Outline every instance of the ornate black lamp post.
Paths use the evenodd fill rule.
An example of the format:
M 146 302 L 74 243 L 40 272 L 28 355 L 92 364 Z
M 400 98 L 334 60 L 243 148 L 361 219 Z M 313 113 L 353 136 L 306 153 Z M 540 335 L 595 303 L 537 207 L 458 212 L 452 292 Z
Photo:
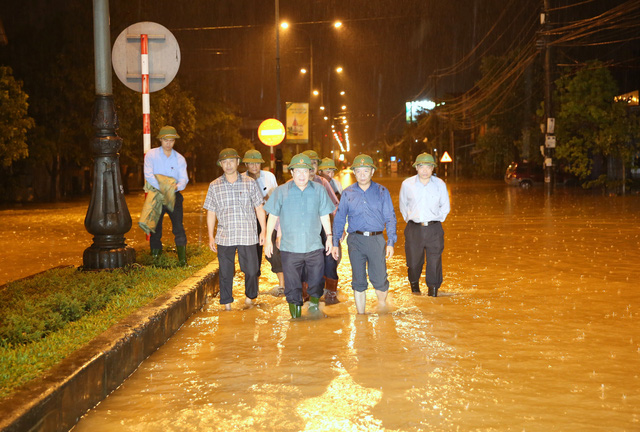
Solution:
M 131 230 L 132 220 L 124 197 L 119 160 L 119 151 L 122 145 L 122 139 L 116 135 L 118 120 L 112 94 L 110 34 L 109 25 L 109 0 L 94 0 L 94 34 L 96 95 L 92 122 L 96 133 L 90 144 L 94 155 L 94 177 L 91 199 L 85 220 L 85 226 L 88 232 L 94 235 L 93 244 L 83 252 L 83 264 L 85 269 L 110 269 L 123 267 L 135 262 L 135 250 L 126 245 L 124 234 Z

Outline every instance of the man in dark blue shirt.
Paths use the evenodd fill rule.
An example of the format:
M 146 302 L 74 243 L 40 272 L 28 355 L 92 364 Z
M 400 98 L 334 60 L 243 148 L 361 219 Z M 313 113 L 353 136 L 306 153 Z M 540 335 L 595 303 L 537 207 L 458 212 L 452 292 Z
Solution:
M 376 168 L 371 157 L 367 155 L 360 155 L 355 158 L 352 167 L 358 182 L 344 189 L 334 220 L 333 231 L 334 235 L 332 253 L 337 260 L 339 252 L 340 233 L 344 231 L 345 224 L 348 220 L 347 239 L 348 251 L 352 268 L 352 285 L 357 311 L 360 315 L 365 313 L 367 281 L 367 263 L 369 279 L 374 287 L 378 300 L 378 307 L 385 307 L 389 284 L 387 276 L 386 260 L 392 257 L 397 239 L 396 230 L 396 216 L 388 189 L 372 180 Z M 387 234 L 386 249 L 383 233 L 386 227 Z

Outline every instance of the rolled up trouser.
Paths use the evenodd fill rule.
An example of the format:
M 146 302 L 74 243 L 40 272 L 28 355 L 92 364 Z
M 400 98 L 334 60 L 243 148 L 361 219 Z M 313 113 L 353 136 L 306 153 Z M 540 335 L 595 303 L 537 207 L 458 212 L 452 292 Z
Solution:
M 381 291 L 388 291 L 389 287 L 386 264 L 386 241 L 382 235 L 374 236 L 365 236 L 357 233 L 353 233 L 348 235 L 347 239 L 348 251 L 352 269 L 352 287 L 354 291 L 362 292 L 366 290 L 368 285 L 367 276 L 367 269 L 369 279 L 376 290 Z

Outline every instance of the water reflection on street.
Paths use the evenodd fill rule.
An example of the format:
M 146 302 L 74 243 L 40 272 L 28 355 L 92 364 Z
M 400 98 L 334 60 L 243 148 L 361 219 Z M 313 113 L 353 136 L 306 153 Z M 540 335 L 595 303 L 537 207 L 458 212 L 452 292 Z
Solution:
M 443 297 L 411 296 L 404 263 L 403 224 L 399 211 L 399 242 L 389 263 L 391 311 L 378 314 L 372 289 L 369 293 L 366 316 L 357 316 L 349 288 L 351 276 L 346 252 L 340 267 L 340 304 L 323 308 L 324 318 L 310 320 L 304 307 L 302 320 L 291 321 L 285 300 L 265 293 L 278 283 L 265 260 L 258 306 L 245 308 L 240 272 L 234 287 L 236 301 L 231 312 L 224 312 L 215 298 L 147 361 L 116 391 L 78 423 L 76 431 L 226 430 L 335 431 L 507 430 L 640 430 L 640 271 L 640 198 L 636 196 L 607 198 L 572 189 L 559 189 L 548 198 L 541 189 L 521 190 L 498 183 L 452 183 L 450 189 L 452 212 L 444 225 L 445 239 Z M 201 215 L 198 209 L 205 186 L 198 186 L 187 192 L 185 215 L 191 242 L 197 241 Z M 80 253 L 88 244 L 89 235 L 63 233 Z M 50 217 L 50 209 L 24 213 L 32 227 Z M 376 179 L 390 189 L 396 207 L 401 178 Z M 144 236 L 134 234 L 135 246 L 143 245 Z M 53 231 L 49 224 L 37 228 L 43 233 Z M 43 247 L 55 256 L 58 249 Z

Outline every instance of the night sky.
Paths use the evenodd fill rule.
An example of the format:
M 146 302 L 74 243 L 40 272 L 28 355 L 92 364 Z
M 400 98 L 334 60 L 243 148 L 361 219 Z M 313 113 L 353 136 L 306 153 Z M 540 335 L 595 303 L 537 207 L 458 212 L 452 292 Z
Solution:
M 280 0 L 280 17 L 291 24 L 290 29 L 280 31 L 281 101 L 307 101 L 309 96 L 309 77 L 299 73 L 301 67 L 309 67 L 310 42 L 314 52 L 314 87 L 322 92 L 311 106 L 328 105 L 335 107 L 344 103 L 348 106 L 353 143 L 369 144 L 377 133 L 379 137 L 401 133 L 404 116 L 404 102 L 418 98 L 433 98 L 468 91 L 479 77 L 480 60 L 487 55 L 501 55 L 512 49 L 524 49 L 535 45 L 542 0 L 469 0 L 465 1 L 423 0 Z M 275 116 L 275 8 L 273 0 L 188 0 L 112 0 L 110 4 L 112 40 L 127 26 L 140 21 L 154 21 L 170 29 L 181 44 L 182 62 L 178 76 L 183 86 L 199 97 L 222 99 L 236 107 L 243 117 L 257 120 Z M 11 59 L 17 59 L 17 51 L 29 52 L 29 39 L 21 36 L 25 31 L 36 31 L 45 36 L 65 25 L 92 27 L 90 1 L 67 1 L 37 0 L 18 2 L 4 0 L 0 11 L 10 44 Z M 638 33 L 639 13 L 629 18 L 637 23 L 629 30 L 617 30 L 591 37 L 590 41 L 624 40 L 616 44 L 559 47 L 556 51 L 557 64 L 577 64 L 589 58 L 598 58 L 610 64 L 623 92 L 638 89 L 639 41 L 629 35 Z M 604 0 L 579 1 L 551 0 L 553 21 L 560 25 L 595 16 L 616 6 L 635 2 Z M 59 35 L 61 44 L 91 42 L 69 40 Z M 335 19 L 343 22 L 342 29 L 331 27 Z M 331 71 L 338 65 L 344 68 L 342 75 Z M 342 89 L 347 93 L 342 97 L 337 94 Z M 74 9 L 70 18 L 69 7 Z

